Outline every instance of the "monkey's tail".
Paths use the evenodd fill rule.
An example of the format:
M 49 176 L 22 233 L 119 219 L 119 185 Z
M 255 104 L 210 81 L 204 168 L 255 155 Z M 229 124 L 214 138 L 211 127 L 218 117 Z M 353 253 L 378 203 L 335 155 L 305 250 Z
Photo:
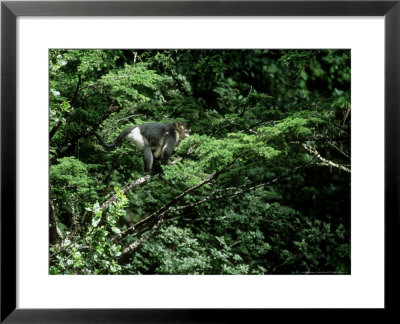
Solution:
M 120 133 L 116 139 L 113 143 L 107 143 L 98 133 L 94 132 L 95 136 L 97 137 L 99 141 L 102 145 L 104 147 L 107 149 L 114 149 L 119 145 L 120 145 L 123 140 L 127 134 L 131 132 L 134 127 L 130 127 L 121 133 Z

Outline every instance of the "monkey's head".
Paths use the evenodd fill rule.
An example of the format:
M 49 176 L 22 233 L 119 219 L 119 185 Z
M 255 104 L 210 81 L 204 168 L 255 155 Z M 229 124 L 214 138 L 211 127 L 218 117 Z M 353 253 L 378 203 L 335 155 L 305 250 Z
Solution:
M 190 136 L 190 132 L 191 132 L 190 126 L 186 123 L 179 122 L 175 122 L 174 127 L 175 125 L 175 129 L 178 133 L 180 138 L 186 138 Z

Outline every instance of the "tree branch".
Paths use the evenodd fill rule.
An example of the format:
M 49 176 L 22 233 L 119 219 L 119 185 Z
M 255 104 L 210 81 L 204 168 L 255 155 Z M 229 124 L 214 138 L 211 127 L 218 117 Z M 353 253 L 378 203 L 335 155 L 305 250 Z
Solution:
M 122 191 L 125 193 L 129 190 L 133 188 L 143 184 L 151 179 L 153 177 L 150 175 L 146 175 L 136 180 L 123 188 Z M 113 196 L 104 202 L 103 203 L 100 208 L 101 212 L 102 211 L 107 208 L 110 204 L 111 203 L 117 199 L 117 194 L 114 194 Z
M 144 225 L 154 219 L 158 220 L 147 233 L 124 249 L 120 257 L 121 261 L 126 260 L 133 251 L 145 241 L 149 239 L 157 230 L 162 222 L 164 222 L 164 216 L 167 214 L 202 204 L 209 201 L 226 198 L 242 194 L 250 191 L 276 182 L 286 177 L 311 163 L 314 159 L 311 160 L 303 164 L 292 169 L 286 173 L 278 177 L 264 183 L 255 185 L 248 187 L 248 184 L 235 187 L 226 188 L 229 190 L 235 190 L 237 191 L 222 195 L 217 195 L 217 193 L 223 190 L 215 190 L 212 194 L 201 200 L 187 205 L 175 207 L 171 207 L 172 204 L 181 199 L 188 193 L 193 191 L 211 181 L 218 173 L 213 173 L 206 178 L 198 185 L 187 190 L 172 200 L 161 208 L 156 212 L 126 230 L 114 239 L 114 243 L 116 243 L 131 232 L 136 230 Z M 241 190 L 237 189 L 245 188 Z
M 319 164 L 321 165 L 328 166 L 337 168 L 349 173 L 351 173 L 351 170 L 348 168 L 344 166 L 333 162 L 322 157 L 317 150 L 313 147 L 304 143 L 302 145 L 308 152 L 312 154 L 319 159 L 322 163 Z
M 311 163 L 316 157 L 307 162 L 299 166 L 293 168 L 286 173 L 276 178 L 270 180 L 264 183 L 254 185 L 250 186 L 250 184 L 246 184 L 234 187 L 231 187 L 217 190 L 213 192 L 208 196 L 196 202 L 182 206 L 179 206 L 172 209 L 168 210 L 168 213 L 182 210 L 188 208 L 192 207 L 211 201 L 227 198 L 234 196 L 240 195 L 242 194 L 261 187 L 275 183 L 284 178 L 285 178 Z M 220 192 L 226 191 L 235 190 L 226 194 L 217 194 Z
M 146 175 L 136 180 L 123 188 L 122 190 L 125 194 L 128 190 L 130 190 L 147 182 L 154 176 L 150 175 Z M 176 163 L 181 161 L 186 157 L 192 153 L 194 149 L 194 147 L 192 147 L 188 149 L 188 150 L 184 155 L 171 162 L 171 165 L 175 165 Z M 102 211 L 108 207 L 110 203 L 111 203 L 116 200 L 117 196 L 116 194 L 115 194 L 103 203 L 100 208 Z
M 174 204 L 182 199 L 188 194 L 193 191 L 203 186 L 212 180 L 217 174 L 216 171 L 208 176 L 202 181 L 197 185 L 190 188 L 175 197 L 156 211 L 149 216 L 141 220 L 132 226 L 128 228 L 124 231 L 118 234 L 114 239 L 114 243 L 117 243 L 125 237 L 130 233 L 136 230 L 140 227 L 142 227 L 156 218 L 162 217 L 169 208 Z M 124 249 L 123 253 L 126 252 Z
M 307 141 L 311 141 L 320 142 L 324 141 L 329 142 L 346 142 L 350 141 L 350 137 L 348 136 L 327 137 L 320 136 L 316 135 L 318 136 L 314 136 L 299 138 L 288 139 L 286 140 L 290 143 L 297 143 Z
M 195 186 L 188 189 L 179 195 L 174 198 L 154 213 L 121 233 L 114 239 L 114 243 L 116 243 L 131 232 L 135 230 L 138 226 L 142 226 L 150 221 L 154 219 L 158 221 L 154 225 L 149 232 L 144 235 L 139 239 L 131 244 L 123 250 L 119 258 L 122 261 L 126 260 L 136 248 L 149 239 L 157 230 L 163 221 L 163 217 L 168 211 L 170 206 L 180 200 L 189 193 L 199 188 L 212 180 L 217 174 L 216 171 L 205 178 L 202 182 Z
M 50 243 L 52 244 L 56 244 L 58 240 L 63 240 L 63 234 L 59 228 L 56 221 L 56 213 L 54 204 L 52 200 L 51 195 L 49 195 L 49 201 L 50 227 Z

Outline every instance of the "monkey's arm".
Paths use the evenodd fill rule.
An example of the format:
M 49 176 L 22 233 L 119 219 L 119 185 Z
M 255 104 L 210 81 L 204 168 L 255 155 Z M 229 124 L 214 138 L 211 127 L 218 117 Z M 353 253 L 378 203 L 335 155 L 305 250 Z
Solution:
M 166 165 L 173 152 L 176 145 L 176 142 L 172 140 L 168 139 L 166 142 L 166 143 L 162 150 L 161 155 L 161 164 Z

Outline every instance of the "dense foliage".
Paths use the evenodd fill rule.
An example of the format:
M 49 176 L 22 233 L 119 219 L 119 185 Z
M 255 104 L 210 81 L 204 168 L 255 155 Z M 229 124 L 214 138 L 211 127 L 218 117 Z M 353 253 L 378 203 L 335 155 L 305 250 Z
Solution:
M 66 50 L 56 49 L 49 52 L 50 224 L 50 274 L 269 274 L 350 273 L 350 50 Z M 104 150 L 93 134 L 97 131 L 110 143 L 128 126 L 151 122 L 166 122 L 185 121 L 191 125 L 193 135 L 181 141 L 168 165 L 162 167 L 162 174 L 145 175 L 140 151 L 126 143 L 111 151 Z

